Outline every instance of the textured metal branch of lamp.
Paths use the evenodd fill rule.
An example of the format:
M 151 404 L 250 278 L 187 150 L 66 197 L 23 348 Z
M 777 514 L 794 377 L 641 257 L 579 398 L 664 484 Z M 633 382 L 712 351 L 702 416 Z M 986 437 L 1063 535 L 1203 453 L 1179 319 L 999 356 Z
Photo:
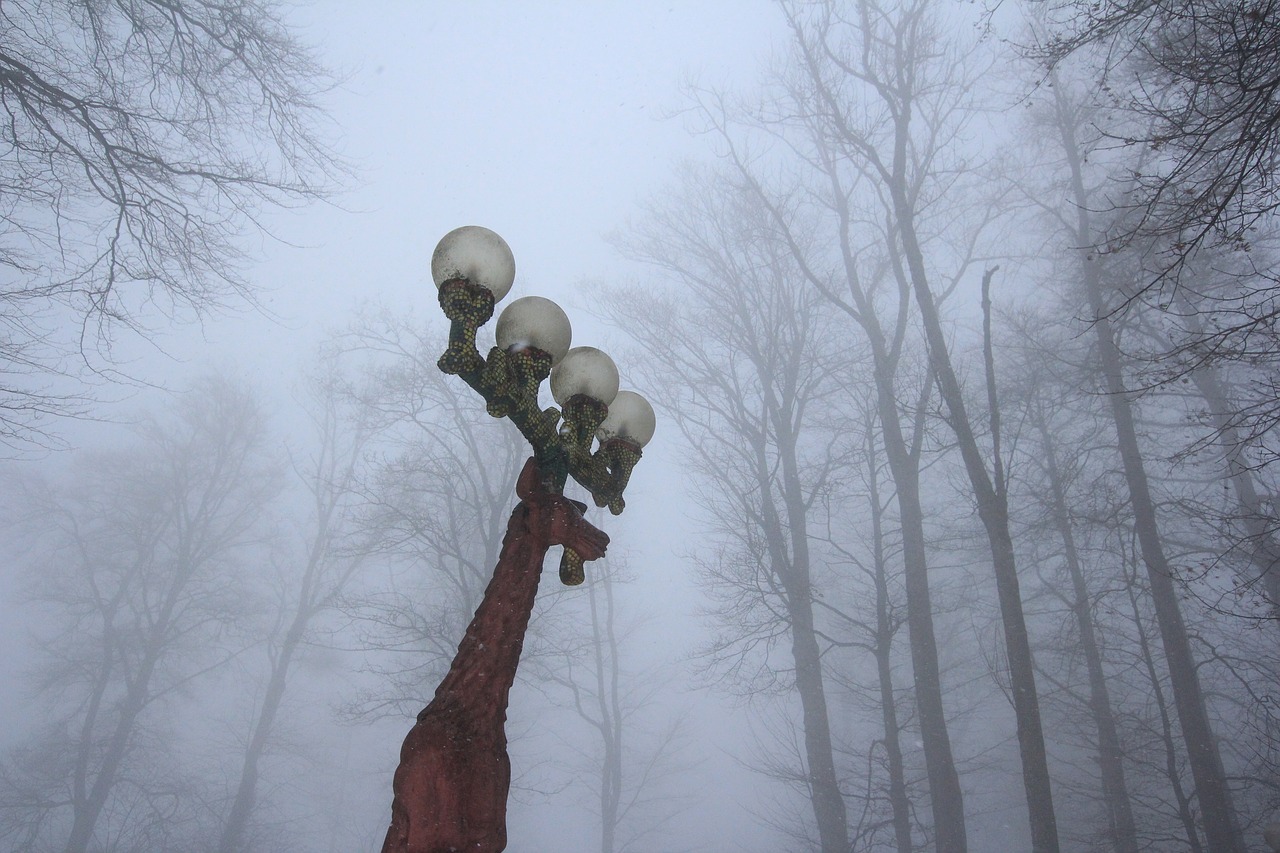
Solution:
M 590 449 L 595 433 L 609 411 L 606 404 L 580 394 L 566 400 L 563 411 L 554 408 L 540 409 L 537 399 L 540 385 L 550 374 L 552 356 L 534 347 L 508 351 L 494 346 L 485 359 L 476 346 L 476 331 L 493 317 L 495 302 L 492 292 L 465 279 L 452 279 L 439 286 L 439 302 L 451 324 L 449 343 L 436 365 L 446 374 L 459 376 L 484 399 L 490 416 L 510 418 L 531 445 L 546 491 L 561 494 L 569 476 L 590 492 L 597 506 L 607 507 L 614 516 L 622 512 L 625 505 L 622 494 L 642 453 L 639 446 L 623 438 L 611 438 L 593 453 Z M 584 578 L 582 562 L 576 553 L 567 548 L 560 569 L 561 580 L 568 585 L 580 584 Z

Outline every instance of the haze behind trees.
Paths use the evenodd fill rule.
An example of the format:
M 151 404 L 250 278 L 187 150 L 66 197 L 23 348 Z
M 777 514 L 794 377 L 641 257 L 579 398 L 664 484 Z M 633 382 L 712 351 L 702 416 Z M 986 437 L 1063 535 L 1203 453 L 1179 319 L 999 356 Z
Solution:
M 303 47 L 328 14 L 259 4 L 49 4 L 33 0 L 2 7 L 0 95 L 8 109 L 2 269 L 8 270 L 5 435 L 14 453 L 77 444 L 6 466 L 4 512 L 14 636 L 13 736 L 0 765 L 0 840 L 17 851 L 373 850 L 386 827 L 396 747 L 443 672 L 492 568 L 524 450 L 513 430 L 433 365 L 446 337 L 426 283 L 375 280 L 426 258 L 437 235 L 475 215 L 512 242 L 524 290 L 564 299 L 579 343 L 604 343 L 660 412 L 659 435 L 637 470 L 624 516 L 604 519 L 612 550 L 582 589 L 543 583 L 512 704 L 512 850 L 689 851 L 1251 851 L 1280 812 L 1275 684 L 1280 576 L 1275 526 L 1275 380 L 1272 81 L 1280 55 L 1273 4 L 1024 2 L 958 6 L 940 0 L 779 2 L 743 14 L 601 10 L 571 19 L 545 8 L 510 45 L 557 26 L 595 65 L 535 63 L 503 41 L 513 22 L 491 8 L 439 11 L 425 44 L 468 32 L 480 62 L 430 62 L 412 100 L 437 118 L 407 149 L 376 138 L 358 166 L 406 184 L 439 170 L 475 193 L 439 193 L 389 210 L 395 257 L 383 265 L 373 236 L 341 225 L 371 214 L 303 203 L 370 178 L 337 154 L 344 117 L 359 115 L 341 83 L 416 79 L 390 44 L 382 67 L 324 72 L 336 44 Z M 590 139 L 629 120 L 621 33 L 686 21 L 749 28 L 758 13 L 762 40 L 746 74 L 673 81 L 697 52 L 665 41 L 661 147 L 678 135 L 687 162 L 636 155 L 634 176 L 614 168 L 616 222 L 566 220 L 486 199 L 530 193 L 548 151 L 571 192 L 592 168 Z M 296 362 L 249 363 L 175 338 L 170 322 L 202 317 L 216 337 L 221 310 L 312 302 L 309 324 L 270 343 L 225 336 L 246 355 L 295 349 Z M 504 150 L 530 183 L 486 184 L 487 164 L 436 138 L 443 125 L 478 151 Z M 304 234 L 309 216 L 330 244 L 290 249 L 294 267 L 256 258 L 265 233 Z M 464 80 L 548 99 L 511 106 L 500 118 L 488 100 L 438 83 Z M 183 371 L 118 356 L 148 339 L 193 358 Z M 119 404 L 112 379 L 183 378 Z M 333 302 L 324 284 L 355 275 L 362 289 Z M 609 111 L 568 117 L 565 105 L 607 102 Z M 743 54 L 728 37 L 706 55 Z M 606 260 L 593 234 L 612 227 Z

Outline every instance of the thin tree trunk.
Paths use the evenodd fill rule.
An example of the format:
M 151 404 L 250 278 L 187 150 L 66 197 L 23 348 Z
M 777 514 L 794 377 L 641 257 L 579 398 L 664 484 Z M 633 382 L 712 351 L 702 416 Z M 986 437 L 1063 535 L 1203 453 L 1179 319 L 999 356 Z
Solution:
M 950 414 L 949 422 L 956 438 L 990 545 L 1008 661 L 1025 791 L 1028 807 L 1033 853 L 1058 853 L 1059 843 L 1033 664 L 1010 533 L 1006 492 L 1002 482 L 993 484 L 979 450 L 951 361 L 938 312 L 929 286 L 922 254 L 914 228 L 914 211 L 906 194 L 905 177 L 900 171 L 905 163 L 906 124 L 900 124 L 894 162 L 898 171 L 892 183 L 896 219 L 908 270 L 925 330 L 931 364 Z
M 90 785 L 89 781 L 94 733 L 116 663 L 117 650 L 115 644 L 114 616 L 126 589 L 122 584 L 103 611 L 104 634 L 100 667 L 94 682 L 84 719 L 79 727 L 79 740 L 74 771 L 71 779 L 73 824 L 69 849 L 74 849 L 70 844 L 79 844 L 82 848 L 92 833 L 92 825 L 88 829 L 88 835 L 75 825 L 81 821 L 80 815 L 87 810 Z
M 851 294 L 858 307 L 847 306 L 827 290 L 817 275 L 809 274 L 810 281 L 860 325 L 871 348 L 876 396 L 876 410 L 881 424 L 885 454 L 894 484 L 903 542 L 903 570 L 914 687 L 928 781 L 937 853 L 967 853 L 967 833 L 963 794 L 954 760 L 942 697 L 941 675 L 934 626 L 920 486 L 919 444 L 924 418 L 919 419 L 910 445 L 904 432 L 895 382 L 901 359 L 900 343 L 911 295 L 905 281 L 900 282 L 899 324 L 891 347 L 870 302 L 851 282 Z M 835 193 L 841 224 L 841 246 L 847 271 L 856 268 L 849 244 L 849 215 L 843 194 Z M 923 411 L 932 381 L 931 375 L 924 380 L 918 411 Z
M 1128 394 L 1121 377 L 1120 357 L 1095 275 L 1087 275 L 1091 306 L 1097 317 L 1094 324 L 1107 386 L 1109 407 L 1114 422 L 1138 540 L 1148 574 L 1148 580 L 1162 642 L 1170 672 L 1170 681 L 1201 808 L 1208 847 L 1215 853 L 1246 853 L 1235 819 L 1232 800 L 1200 685 L 1197 665 L 1182 616 L 1170 566 L 1165 555 L 1134 424 Z
M 132 688 L 126 698 L 97 772 L 83 799 L 75 804 L 72 827 L 66 847 L 66 853 L 87 853 L 99 817 L 116 779 L 132 738 L 137 719 L 145 704 L 142 694 L 149 683 L 149 671 L 144 680 Z
M 842 853 L 849 850 L 846 808 L 839 788 L 835 771 L 829 719 L 821 668 L 820 653 L 814 629 L 811 598 L 788 605 L 792 626 L 796 687 L 801 700 L 805 744 L 812 803 L 819 830 L 821 853 Z M 807 580 L 788 583 L 788 599 L 811 593 Z
M 249 821 L 256 805 L 260 761 L 266 750 L 286 689 L 288 672 L 302 636 L 307 619 L 301 610 L 295 617 L 276 658 L 272 663 L 271 671 L 260 709 L 243 757 L 242 768 L 235 796 L 218 842 L 218 853 L 239 853 Z
M 1210 414 L 1214 427 L 1222 437 L 1224 462 L 1227 470 L 1227 476 L 1236 494 L 1239 520 L 1243 524 L 1248 543 L 1248 557 L 1257 575 L 1244 579 L 1249 586 L 1260 586 L 1264 596 L 1275 612 L 1280 610 L 1280 544 L 1276 540 L 1274 527 L 1275 518 L 1264 509 L 1262 499 L 1258 492 L 1252 471 L 1244 455 L 1242 442 L 1237 430 L 1228 419 L 1228 403 L 1216 370 L 1204 368 L 1191 372 L 1192 381 L 1210 407 Z
M 617 831 L 622 817 L 621 808 L 623 773 L 622 750 L 623 746 L 622 715 L 618 667 L 619 649 L 614 627 L 612 580 L 608 575 L 602 575 L 597 583 L 604 589 L 603 617 L 597 599 L 597 584 L 592 582 L 587 589 L 593 637 L 597 704 L 600 716 L 597 724 L 601 734 L 603 750 L 600 777 L 601 853 L 614 853 L 617 843 Z
M 894 482 L 903 538 L 903 560 L 913 678 L 927 775 L 937 853 L 967 853 L 967 834 L 962 791 L 956 769 L 942 699 L 942 688 L 933 618 L 920 491 L 918 454 L 910 450 L 903 431 L 895 385 L 910 295 L 904 284 L 900 295 L 899 318 L 892 345 L 880 325 L 872 299 L 860 288 L 857 261 L 850 245 L 851 217 L 847 198 L 833 167 L 839 158 L 831 157 L 823 163 L 832 187 L 832 199 L 837 214 L 844 268 L 854 306 L 844 301 L 829 289 L 828 280 L 808 264 L 805 251 L 794 237 L 785 215 L 774 205 L 747 165 L 734 157 L 739 169 L 771 216 L 809 283 L 862 328 L 872 351 L 877 410 L 883 430 L 886 456 Z M 809 50 L 789 10 L 799 44 L 805 51 L 817 90 L 824 93 Z
M 903 540 L 903 565 L 909 639 L 915 692 L 928 781 L 937 853 L 967 853 L 967 834 L 963 797 L 955 764 L 942 698 L 942 686 L 933 617 L 919 478 L 918 450 L 908 444 L 901 418 L 895 383 L 901 351 L 889 345 L 871 304 L 852 281 L 850 290 L 857 307 L 846 304 L 827 289 L 821 277 L 806 268 L 806 276 L 828 299 L 855 320 L 863 330 L 872 353 L 877 412 L 881 425 L 886 459 L 893 479 Z M 847 270 L 856 269 L 848 240 L 849 215 L 841 193 L 835 192 L 841 224 L 841 246 Z M 900 322 L 896 335 L 901 335 L 911 294 L 904 289 L 901 295 Z M 800 260 L 799 248 L 793 244 L 793 251 Z
M 362 560 L 354 558 L 337 574 L 327 579 L 331 582 L 324 590 L 320 589 L 333 538 L 333 526 L 341 498 L 351 486 L 359 456 L 355 449 L 361 446 L 368 433 L 361 429 L 360 439 L 344 463 L 338 455 L 337 422 L 332 405 L 334 399 L 330 396 L 325 399 L 322 427 L 323 446 L 319 465 L 310 483 L 316 509 L 315 528 L 308 548 L 306 566 L 302 572 L 295 606 L 283 639 L 273 657 L 269 655 L 270 671 L 262 702 L 244 752 L 239 782 L 218 842 L 217 853 L 240 853 L 248 826 L 256 807 L 261 758 L 265 755 L 287 688 L 292 665 L 312 619 L 323 609 L 325 597 L 336 593 L 355 571 Z
M 875 450 L 874 432 L 869 429 L 867 445 L 868 499 L 871 510 L 874 581 L 876 593 L 876 632 L 875 653 L 880 691 L 885 745 L 889 775 L 889 796 L 892 813 L 897 853 L 912 853 L 910 802 L 907 795 L 891 663 L 893 631 L 890 622 L 888 589 L 882 523 L 883 514 L 878 481 L 878 462 Z
M 1123 755 L 1096 634 L 1087 586 L 1080 563 L 1054 443 L 1043 413 L 1037 401 L 1032 418 L 1042 440 L 1043 462 L 1049 482 L 1052 516 L 1063 542 L 1064 555 L 1074 594 L 1073 610 L 1088 674 L 1091 713 L 1097 730 L 1099 763 L 1102 787 L 1101 796 L 1107 816 L 1108 832 L 1115 853 L 1138 853 L 1138 844 L 1123 762 Z
M 1131 577 L 1126 585 L 1126 591 L 1139 644 L 1139 651 L 1158 711 L 1161 727 L 1161 741 L 1164 748 L 1166 774 L 1177 805 L 1178 815 L 1192 853 L 1204 853 L 1191 806 L 1190 798 L 1185 792 L 1179 772 L 1174 730 L 1163 688 L 1156 670 L 1154 658 L 1144 623 L 1145 618 L 1140 609 L 1136 592 L 1136 578 Z
M 877 392 L 877 408 L 883 429 L 885 451 L 895 489 L 903 540 L 903 566 L 907 608 L 908 632 L 913 669 L 913 677 L 930 793 L 937 853 L 967 853 L 967 834 L 962 792 L 954 761 L 943 703 L 940 670 L 934 626 L 924 529 L 924 516 L 920 494 L 918 461 L 905 440 L 891 373 L 882 346 L 873 346 L 878 337 L 872 336 Z
M 65 849 L 66 853 L 87 853 L 98 820 L 114 785 L 134 735 L 138 719 L 150 700 L 151 681 L 165 644 L 179 598 L 193 572 L 190 557 L 178 556 L 179 569 L 174 575 L 155 623 L 150 627 L 145 653 L 132 680 L 128 680 L 128 689 L 94 780 L 83 799 L 75 804 L 72 828 Z
M 778 441 L 781 459 L 785 505 L 791 550 L 790 558 L 779 564 L 779 577 L 786 591 L 786 600 L 791 627 L 796 686 L 801 702 L 811 798 L 818 827 L 822 853 L 848 853 L 849 843 L 846 808 L 837 779 L 820 653 L 814 622 L 807 520 L 795 452 L 795 437 L 785 430 L 779 430 Z
M 753 441 L 757 482 L 761 497 L 761 516 L 772 572 L 783 588 L 792 641 L 795 686 L 801 704 L 808 786 L 822 853 L 847 853 L 849 847 L 847 812 L 837 777 L 821 659 L 813 611 L 807 508 L 800 475 L 797 448 L 799 437 L 796 400 L 788 394 L 794 388 L 793 377 L 800 352 L 792 353 L 781 376 L 772 374 L 773 369 L 758 359 L 755 363 L 762 389 L 762 414 L 772 428 L 781 471 L 777 471 L 768 458 L 765 430 L 759 432 Z M 776 385 L 780 383 L 784 386 L 781 400 Z M 781 511 L 775 491 L 780 493 Z

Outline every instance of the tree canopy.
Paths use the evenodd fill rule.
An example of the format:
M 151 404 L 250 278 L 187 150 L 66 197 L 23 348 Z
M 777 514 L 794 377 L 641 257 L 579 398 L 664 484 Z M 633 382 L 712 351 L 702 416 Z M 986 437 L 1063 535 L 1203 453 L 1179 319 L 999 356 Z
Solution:
M 71 379 L 112 370 L 112 341 L 124 328 L 145 335 L 158 318 L 191 317 L 253 295 L 242 269 L 244 236 L 267 208 L 312 200 L 330 191 L 343 166 L 323 140 L 320 97 L 332 80 L 291 31 L 273 0 L 233 0 L 219 3 L 170 0 L 14 0 L 0 6 L 0 344 L 0 439 L 12 446 L 51 440 L 48 415 L 76 413 L 84 387 Z

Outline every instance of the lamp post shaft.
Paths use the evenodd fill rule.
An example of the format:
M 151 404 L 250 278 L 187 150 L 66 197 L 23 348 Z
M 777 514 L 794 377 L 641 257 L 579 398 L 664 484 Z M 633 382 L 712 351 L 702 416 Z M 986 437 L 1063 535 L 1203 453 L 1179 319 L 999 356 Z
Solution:
M 443 373 L 458 376 L 481 395 L 491 416 L 510 419 L 530 443 L 535 456 L 527 461 L 515 487 L 520 501 L 511 516 L 497 566 L 448 672 L 405 739 L 393 783 L 392 815 L 382 853 L 499 853 L 506 848 L 505 814 L 511 771 L 504 728 L 510 689 L 515 677 L 547 550 L 554 544 L 565 548 L 559 576 L 569 586 L 584 582 L 583 563 L 604 556 L 609 537 L 583 519 L 584 505 L 562 496 L 569 476 L 587 489 L 597 504 L 618 515 L 624 508 L 622 494 L 643 445 L 652 434 L 652 410 L 641 397 L 638 411 L 634 403 L 609 427 L 609 405 L 619 394 L 617 368 L 607 355 L 590 347 L 568 348 L 572 330 L 563 311 L 548 300 L 530 296 L 510 304 L 498 322 L 497 341 L 486 360 L 476 348 L 476 331 L 492 317 L 496 302 L 510 290 L 516 270 L 509 246 L 496 233 L 477 226 L 464 226 L 445 235 L 432 256 L 432 272 L 442 310 L 451 323 L 448 347 L 436 364 Z M 539 407 L 539 387 L 547 377 L 564 411 Z M 590 446 L 598 436 L 602 446 L 593 454 Z
M 515 487 L 521 501 L 513 511 L 494 574 L 445 678 L 405 739 L 393 784 L 392 816 L 382 853 L 499 853 L 506 848 L 505 812 L 510 780 L 510 767 L 504 728 L 509 692 L 514 680 L 546 553 L 552 545 L 564 545 L 588 560 L 602 557 L 609 538 L 584 519 L 579 505 L 561 495 L 545 491 L 535 460 L 528 460 Z

